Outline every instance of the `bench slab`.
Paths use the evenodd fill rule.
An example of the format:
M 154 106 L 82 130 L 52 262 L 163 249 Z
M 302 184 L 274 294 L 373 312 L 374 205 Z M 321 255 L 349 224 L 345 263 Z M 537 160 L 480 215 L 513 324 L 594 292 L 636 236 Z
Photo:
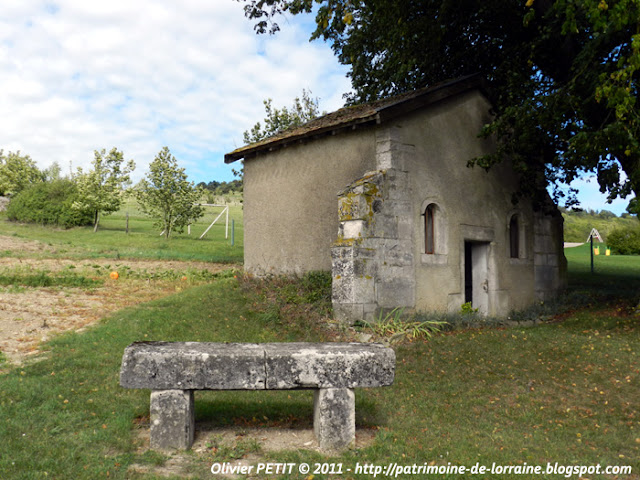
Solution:
M 395 368 L 395 354 L 393 350 L 378 344 L 360 343 L 271 343 L 261 344 L 182 342 L 136 342 L 126 348 L 123 357 L 120 378 L 122 387 L 151 389 L 151 447 L 162 449 L 190 449 L 194 438 L 193 390 L 273 390 L 314 389 L 314 431 L 322 450 L 340 450 L 353 445 L 355 438 L 355 403 L 354 388 L 387 386 L 393 383 Z
M 125 349 L 120 376 L 121 387 L 130 388 L 146 388 L 154 390 L 252 390 L 342 388 L 377 387 L 391 385 L 394 379 L 395 363 L 395 354 L 393 350 L 378 344 L 346 343 L 273 343 L 257 344 L 189 342 L 136 342 Z

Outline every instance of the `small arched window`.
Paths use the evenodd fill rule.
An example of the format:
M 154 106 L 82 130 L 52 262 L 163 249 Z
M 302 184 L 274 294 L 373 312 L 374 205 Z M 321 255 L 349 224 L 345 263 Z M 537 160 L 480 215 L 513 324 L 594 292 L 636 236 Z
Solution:
M 519 258 L 520 254 L 520 228 L 518 215 L 514 214 L 511 218 L 509 224 L 510 258 Z
M 435 204 L 429 204 L 425 210 L 424 214 L 425 230 L 425 254 L 434 254 L 436 247 L 436 225 L 435 227 L 436 220 L 437 208 Z

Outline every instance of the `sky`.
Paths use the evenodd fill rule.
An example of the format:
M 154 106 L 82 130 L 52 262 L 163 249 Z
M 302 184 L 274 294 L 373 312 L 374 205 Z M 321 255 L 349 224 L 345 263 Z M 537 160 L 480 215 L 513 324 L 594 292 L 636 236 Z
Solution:
M 2 0 L 0 12 L 0 149 L 29 155 L 43 169 L 58 161 L 63 173 L 89 167 L 95 150 L 117 148 L 138 165 L 132 180 L 140 180 L 157 153 L 166 145 L 193 182 L 233 181 L 232 167 L 224 164 L 223 155 L 243 145 L 242 134 L 265 116 L 263 100 L 270 97 L 276 107 L 288 106 L 306 89 L 319 99 L 320 110 L 330 112 L 343 106 L 343 94 L 351 90 L 345 67 L 339 65 L 329 45 L 321 41 L 308 42 L 314 19 L 307 15 L 279 19 L 281 31 L 274 35 L 255 35 L 252 22 L 244 18 L 243 3 L 232 0 L 112 0 L 106 2 L 79 0 Z M 627 200 L 607 205 L 594 180 L 578 180 L 582 208 L 610 210 L 620 215 L 626 208 Z

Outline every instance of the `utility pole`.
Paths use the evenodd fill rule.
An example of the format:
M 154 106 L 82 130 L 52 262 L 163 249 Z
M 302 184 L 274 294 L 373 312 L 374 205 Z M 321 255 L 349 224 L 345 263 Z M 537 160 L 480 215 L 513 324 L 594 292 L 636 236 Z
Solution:
M 590 242 L 591 262 L 591 272 L 593 275 L 594 271 L 594 253 L 593 238 L 593 234 L 594 233 L 590 234 Z

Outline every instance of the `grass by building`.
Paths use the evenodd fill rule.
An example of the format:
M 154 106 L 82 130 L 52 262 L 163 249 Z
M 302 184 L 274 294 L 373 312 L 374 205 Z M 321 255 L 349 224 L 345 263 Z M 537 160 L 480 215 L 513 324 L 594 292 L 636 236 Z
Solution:
M 191 235 L 186 230 L 181 234 L 173 234 L 169 241 L 165 240 L 151 218 L 141 214 L 135 201 L 128 201 L 119 212 L 102 217 L 98 232 L 94 233 L 92 227 L 75 227 L 67 230 L 29 224 L 22 224 L 6 221 L 0 215 L 0 235 L 11 236 L 39 241 L 55 247 L 60 257 L 83 258 L 101 257 L 114 258 L 136 258 L 178 260 L 190 260 L 227 263 L 241 263 L 243 256 L 243 238 L 242 205 L 229 205 L 229 230 L 225 231 L 226 213 L 221 217 L 202 240 L 197 240 L 221 212 L 222 207 L 206 207 L 205 215 L 191 227 Z M 231 246 L 232 235 L 235 244 Z M 5 255 L 14 255 L 6 251 Z
M 357 426 L 375 434 L 373 444 L 332 458 L 306 449 L 264 454 L 265 460 L 284 462 L 339 462 L 352 469 L 356 463 L 462 465 L 544 465 L 557 462 L 562 465 L 631 465 L 635 479 L 640 472 L 640 357 L 640 317 L 637 310 L 640 273 L 640 257 L 598 257 L 595 276 L 590 273 L 588 248 L 567 250 L 572 285 L 561 314 L 537 326 L 459 330 L 397 345 L 397 376 L 393 387 L 356 391 Z M 0 434 L 3 450 L 0 460 L 0 479 L 91 479 L 212 478 L 210 464 L 240 457 L 248 446 L 241 435 L 247 426 L 309 428 L 312 420 L 312 396 L 310 392 L 212 392 L 196 394 L 196 421 L 233 428 L 239 435 L 233 444 L 187 455 L 186 470 L 166 476 L 132 472 L 131 464 L 158 466 L 169 463 L 169 455 L 140 450 L 137 431 L 148 427 L 149 392 L 121 389 L 117 380 L 124 346 L 138 340 L 263 342 L 270 341 L 330 341 L 353 338 L 354 332 L 325 322 L 329 299 L 326 284 L 315 278 L 295 282 L 277 278 L 260 282 L 229 271 L 212 282 L 166 298 L 115 313 L 87 332 L 66 334 L 48 342 L 43 360 L 25 366 L 7 367 L 0 379 Z M 54 232 L 0 223 L 0 234 L 43 239 L 59 248 L 57 255 L 131 255 L 235 258 L 223 246 L 200 247 L 194 239 L 150 239 L 151 226 L 137 226 L 150 238 L 128 239 L 121 225 L 123 217 L 112 216 L 97 235 L 80 230 Z M 460 475 L 437 475 L 438 479 L 459 479 Z M 371 478 L 353 473 L 340 478 Z M 524 478 L 517 475 L 500 475 L 499 479 Z M 556 475 L 542 475 L 535 478 L 560 478 Z M 303 478 L 296 473 L 282 478 Z

